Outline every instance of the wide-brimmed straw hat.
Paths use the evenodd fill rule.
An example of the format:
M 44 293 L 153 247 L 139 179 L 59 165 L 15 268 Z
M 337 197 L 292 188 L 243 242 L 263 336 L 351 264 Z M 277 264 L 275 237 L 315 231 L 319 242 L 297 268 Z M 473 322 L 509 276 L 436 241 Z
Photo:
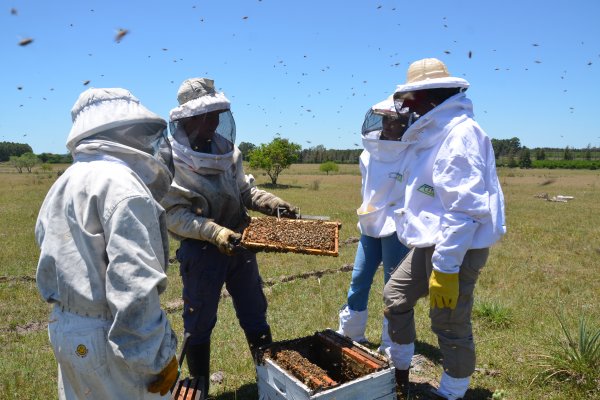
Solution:
M 470 85 L 465 79 L 451 76 L 445 64 L 441 61 L 435 58 L 426 58 L 414 62 L 408 67 L 406 83 L 397 86 L 395 94 L 422 90 L 442 88 L 459 88 L 466 90 Z

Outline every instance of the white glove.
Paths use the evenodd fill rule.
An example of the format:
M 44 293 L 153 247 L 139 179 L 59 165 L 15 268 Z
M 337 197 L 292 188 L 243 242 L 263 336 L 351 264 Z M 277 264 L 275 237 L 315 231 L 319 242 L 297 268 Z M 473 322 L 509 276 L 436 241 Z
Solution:
M 217 247 L 220 252 L 226 255 L 232 256 L 235 252 L 235 248 L 239 245 L 242 235 L 227 228 L 223 227 L 217 233 L 212 241 Z

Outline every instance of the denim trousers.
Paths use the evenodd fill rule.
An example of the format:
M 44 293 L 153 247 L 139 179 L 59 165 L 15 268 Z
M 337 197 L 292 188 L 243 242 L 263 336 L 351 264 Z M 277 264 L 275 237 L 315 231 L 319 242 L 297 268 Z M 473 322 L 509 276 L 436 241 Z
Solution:
M 361 235 L 355 258 L 351 281 L 347 299 L 348 309 L 355 311 L 363 311 L 367 309 L 369 294 L 373 279 L 379 265 L 383 262 L 384 272 L 384 284 L 389 280 L 391 273 L 400 263 L 408 253 L 409 249 L 400 242 L 395 232 L 392 235 L 380 238 L 376 238 L 365 235 Z

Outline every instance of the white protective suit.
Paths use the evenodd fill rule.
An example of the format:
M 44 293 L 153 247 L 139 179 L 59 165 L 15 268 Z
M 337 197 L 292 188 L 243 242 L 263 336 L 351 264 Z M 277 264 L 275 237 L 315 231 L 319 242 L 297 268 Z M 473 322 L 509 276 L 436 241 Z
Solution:
M 365 149 L 361 154 L 359 162 L 362 179 L 361 191 L 363 202 L 357 211 L 358 217 L 358 226 L 362 234 L 377 238 L 389 236 L 397 230 L 394 219 L 394 212 L 403 202 L 406 182 L 403 178 L 403 169 L 406 164 L 405 151 L 410 144 L 402 141 L 389 141 L 366 137 L 361 140 Z
M 491 247 L 506 232 L 503 195 L 496 173 L 494 154 L 490 139 L 473 119 L 472 103 L 464 93 L 458 93 L 431 110 L 409 127 L 401 140 L 409 145 L 410 156 L 402 159 L 406 163 L 398 168 L 406 184 L 405 199 L 395 212 L 396 230 L 401 241 L 409 247 L 436 247 L 432 258 L 433 268 L 443 273 L 457 273 L 467 250 Z
M 188 238 L 209 241 L 222 226 L 240 233 L 247 225 L 249 221 L 248 209 L 272 215 L 272 205 L 283 202 L 277 196 L 257 188 L 251 183 L 252 177 L 244 174 L 241 151 L 233 144 L 235 140 L 235 128 L 231 128 L 234 132 L 227 132 L 226 138 L 217 133 L 212 140 L 212 153 L 197 152 L 191 148 L 184 128 L 176 123 L 178 119 L 222 109 L 229 116 L 230 101 L 221 93 L 217 92 L 194 99 L 181 105 L 170 112 L 173 153 L 176 173 L 170 190 L 161 203 L 167 211 L 169 230 L 175 239 L 180 240 Z
M 82 94 L 73 108 L 74 123 L 68 143 L 75 161 L 49 190 L 39 213 L 35 233 L 41 252 L 37 270 L 37 284 L 42 297 L 54 306 L 49 325 L 49 335 L 59 366 L 59 399 L 157 399 L 166 398 L 147 392 L 147 386 L 175 355 L 177 342 L 166 315 L 160 308 L 159 294 L 166 289 L 169 246 L 164 209 L 156 201 L 168 188 L 172 175 L 156 158 L 140 150 L 107 140 L 111 131 L 115 138 L 124 133 L 133 135 L 125 141 L 134 142 L 136 132 L 131 123 L 146 125 L 152 129 L 166 128 L 164 120 L 144 108 L 134 96 L 122 89 L 90 89 Z M 104 135 L 105 139 L 95 140 L 97 134 Z

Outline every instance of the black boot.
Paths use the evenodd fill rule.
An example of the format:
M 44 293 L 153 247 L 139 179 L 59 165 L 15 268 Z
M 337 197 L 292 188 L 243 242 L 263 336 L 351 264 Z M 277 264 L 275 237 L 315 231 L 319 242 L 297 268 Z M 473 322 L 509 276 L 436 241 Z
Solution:
M 262 346 L 268 345 L 272 343 L 272 337 L 270 327 L 265 330 L 254 334 L 250 334 L 246 333 L 246 338 L 249 345 L 250 350 L 255 366 L 259 361 L 259 348 Z
M 203 389 L 203 399 L 208 397 L 209 384 L 210 354 L 210 339 L 208 342 L 196 345 L 188 345 L 186 352 L 186 358 L 189 371 L 192 378 L 202 379 Z
M 408 399 L 410 389 L 409 378 L 409 370 L 403 370 L 395 369 L 395 376 L 398 393 L 399 392 Z

